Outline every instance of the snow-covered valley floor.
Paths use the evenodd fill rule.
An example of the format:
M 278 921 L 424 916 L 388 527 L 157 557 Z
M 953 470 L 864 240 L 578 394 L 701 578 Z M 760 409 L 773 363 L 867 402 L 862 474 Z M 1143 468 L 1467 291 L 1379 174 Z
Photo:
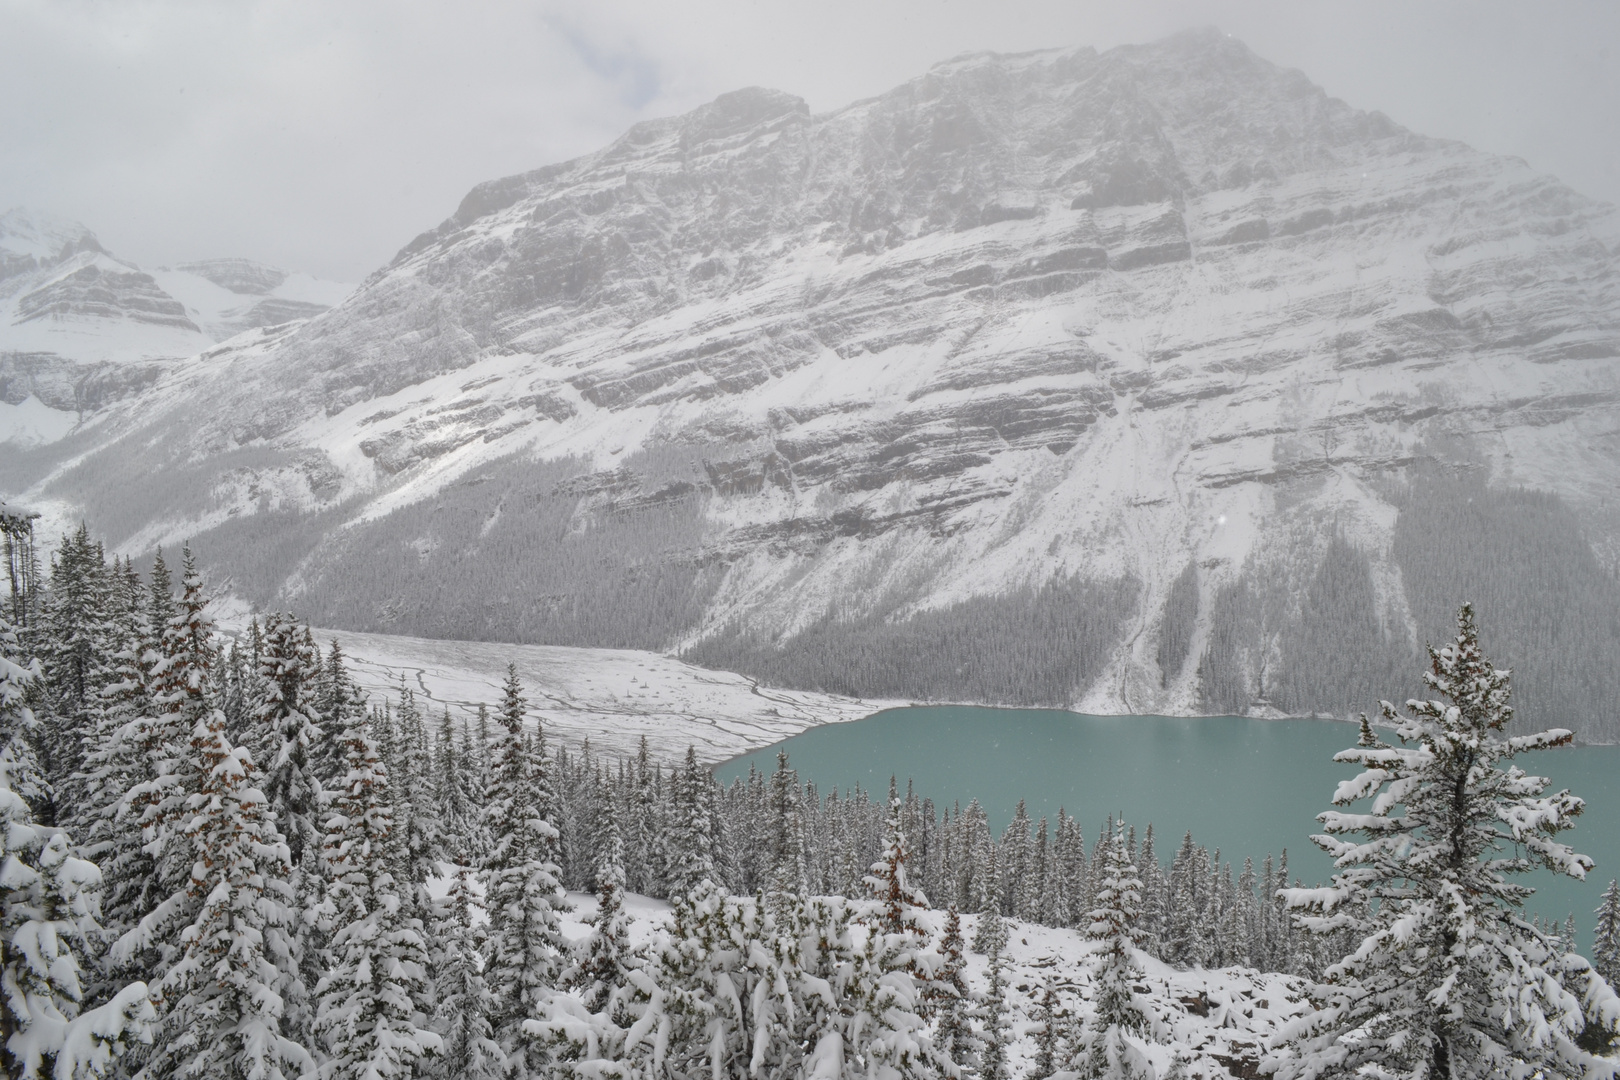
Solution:
M 703 762 L 713 763 L 778 742 L 812 726 L 858 719 L 900 703 L 767 688 L 742 675 L 701 668 L 652 652 L 427 639 L 320 629 L 314 632 L 323 650 L 335 639 L 346 656 L 357 684 L 374 700 L 397 699 L 402 681 L 434 714 L 447 705 L 457 717 L 473 715 L 480 703 L 496 708 L 509 662 L 515 665 L 533 716 L 541 718 L 550 735 L 575 747 L 588 738 L 594 748 L 616 754 L 634 753 L 643 734 L 653 755 L 667 762 L 683 755 L 690 744 Z
M 1242 968 L 1178 970 L 1138 951 L 1143 977 L 1138 993 L 1145 987 L 1163 1029 L 1160 1041 L 1146 1048 L 1159 1076 L 1165 1076 L 1177 1051 L 1184 1057 L 1186 1077 L 1202 1080 L 1255 1077 L 1263 1048 L 1282 1022 L 1311 1008 L 1303 979 Z M 1007 919 L 1009 935 L 1005 973 L 1014 1039 L 1009 1057 L 1012 1076 L 1027 1076 L 1034 1060 L 1037 1007 L 1049 980 L 1057 992 L 1067 1028 L 1077 1029 L 1091 998 L 1088 958 L 1093 946 L 1077 930 L 1053 928 Z M 633 917 L 629 939 L 638 947 L 651 942 L 672 911 L 667 903 L 628 893 L 625 908 Z M 583 921 L 595 913 L 596 901 L 589 893 L 569 893 L 574 910 L 562 917 L 564 933 L 572 940 L 585 939 L 591 928 Z M 967 973 L 970 989 L 982 993 L 990 987 L 987 958 L 969 951 Z M 962 916 L 964 938 L 971 942 L 977 929 L 978 915 Z M 931 913 L 936 929 L 944 925 L 944 912 Z

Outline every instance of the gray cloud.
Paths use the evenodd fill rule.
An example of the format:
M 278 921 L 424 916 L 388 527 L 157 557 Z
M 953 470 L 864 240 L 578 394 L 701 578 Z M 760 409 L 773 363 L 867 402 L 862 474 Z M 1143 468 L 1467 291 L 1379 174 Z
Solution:
M 150 264 L 221 255 L 244 255 L 329 276 L 359 278 L 417 233 L 447 216 L 472 184 L 593 150 L 639 119 L 681 111 L 737 86 L 759 83 L 798 93 L 820 111 L 881 92 L 955 53 L 1148 40 L 1191 25 L 1217 24 L 1275 62 L 1302 69 L 1331 93 L 1418 130 L 1521 156 L 1593 196 L 1620 201 L 1620 8 L 1605 0 L 1566 0 L 1560 4 L 1367 2 L 1338 4 L 1240 0 L 1135 4 L 1089 0 L 822 0 L 812 3 L 717 0 L 443 4 L 426 0 L 246 3 L 130 3 L 0 0 L 0 207 L 22 204 L 81 219 L 113 250 Z

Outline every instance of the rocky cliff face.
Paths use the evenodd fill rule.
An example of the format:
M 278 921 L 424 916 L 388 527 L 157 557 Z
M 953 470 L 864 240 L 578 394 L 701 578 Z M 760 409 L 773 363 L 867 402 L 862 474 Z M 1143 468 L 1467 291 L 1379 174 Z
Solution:
M 820 117 L 778 91 L 744 89 L 678 118 L 640 124 L 600 153 L 474 188 L 451 219 L 414 240 L 337 310 L 194 357 L 78 437 L 14 470 L 13 488 L 97 513 L 128 547 L 212 533 L 255 563 L 220 561 L 260 601 L 287 596 L 352 629 L 664 647 L 803 683 L 882 694 L 1052 700 L 1108 711 L 1227 709 L 1342 712 L 1367 699 L 1366 673 L 1405 668 L 1476 578 L 1409 577 L 1455 537 L 1443 507 L 1482 507 L 1512 488 L 1552 493 L 1539 504 L 1504 503 L 1473 532 L 1483 598 L 1499 564 L 1537 536 L 1575 537 L 1561 589 L 1608 598 L 1615 560 L 1610 498 L 1620 477 L 1620 218 L 1523 164 L 1420 135 L 1337 101 L 1224 36 L 1204 31 L 1141 47 L 960 57 L 883 96 Z M 129 469 L 163 467 L 207 491 L 129 506 L 108 497 Z M 1370 660 L 1323 685 L 1301 678 L 1301 643 Z M 1620 629 L 1594 609 L 1583 635 L 1603 643 L 1580 670 L 1620 657 Z M 961 673 L 1002 647 L 990 684 Z M 1558 639 L 1527 624 L 1502 640 Z
M 246 330 L 308 318 L 341 301 L 349 287 L 286 272 L 241 259 L 215 260 L 148 272 L 107 252 L 86 227 L 19 208 L 0 215 L 0 410 L 34 399 L 30 407 L 71 415 L 60 430 L 69 430 L 79 417 L 152 384 L 169 365 Z M 0 444 L 15 433 L 7 412 L 0 411 Z

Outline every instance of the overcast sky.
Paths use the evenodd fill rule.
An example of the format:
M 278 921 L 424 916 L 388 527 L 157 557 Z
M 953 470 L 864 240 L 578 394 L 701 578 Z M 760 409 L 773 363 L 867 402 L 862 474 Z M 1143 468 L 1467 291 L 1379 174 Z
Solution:
M 363 278 L 419 232 L 448 216 L 472 184 L 593 151 L 639 119 L 681 112 L 730 89 L 757 83 L 799 94 L 819 113 L 880 93 L 961 52 L 1144 42 L 1189 26 L 1216 25 L 1355 106 L 1381 110 L 1411 129 L 1522 157 L 1591 195 L 1620 203 L 1620 4 L 1613 0 L 1426 2 L 1051 0 L 756 0 L 596 0 L 586 3 L 384 0 L 170 3 L 135 0 L 0 0 L 0 209 L 21 204 L 84 222 L 113 252 L 146 265 L 236 254 L 347 281 Z

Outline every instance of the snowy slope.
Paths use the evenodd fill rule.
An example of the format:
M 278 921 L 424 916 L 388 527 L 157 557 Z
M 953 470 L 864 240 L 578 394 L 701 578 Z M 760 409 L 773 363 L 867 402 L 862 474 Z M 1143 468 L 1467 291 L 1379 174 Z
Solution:
M 16 406 L 29 399 L 57 413 L 84 414 L 150 386 L 168 363 L 192 355 L 244 330 L 309 318 L 341 302 L 353 287 L 269 268 L 246 260 L 217 260 L 148 272 L 107 252 L 85 226 L 18 207 L 0 215 L 0 404 Z M 0 435 L 0 442 L 47 444 L 65 436 L 72 426 L 51 422 L 25 424 L 26 437 Z M 0 431 L 23 429 L 14 417 Z
M 674 762 L 691 746 L 707 765 L 770 745 L 812 726 L 859 719 L 897 703 L 766 688 L 738 675 L 695 667 L 659 654 L 629 650 L 586 649 L 449 641 L 319 630 L 315 634 L 323 646 L 335 639 L 348 659 L 357 685 L 376 700 L 397 700 L 402 685 L 410 688 L 431 713 L 448 706 L 460 719 L 475 715 L 479 705 L 498 706 L 508 663 L 515 664 L 533 715 L 545 723 L 549 735 L 576 747 L 587 740 L 602 753 L 634 756 L 644 735 L 655 758 Z
M 1147 1048 L 1159 1076 L 1168 1074 L 1174 1053 L 1182 1054 L 1188 1077 L 1252 1076 L 1270 1036 L 1287 1020 L 1309 1009 L 1308 984 L 1299 978 L 1241 968 L 1180 971 L 1138 951 L 1137 960 L 1145 976 L 1139 984 L 1167 1033 L 1164 1041 Z M 1013 1039 L 1008 1058 L 1012 1076 L 1028 1076 L 1035 1056 L 1036 1009 L 1048 980 L 1056 987 L 1065 1025 L 1074 1026 L 1087 1014 L 1091 995 L 1088 959 L 1093 946 L 1076 930 L 1051 928 L 1009 919 L 1005 975 Z M 629 932 L 632 945 L 645 946 L 670 919 L 669 904 L 628 894 L 625 907 L 632 917 Z M 586 939 L 591 929 L 586 921 L 598 908 L 591 894 L 569 893 L 574 910 L 562 917 L 562 931 L 572 942 Z M 984 955 L 968 952 L 966 974 L 970 990 L 983 994 L 989 987 L 988 965 Z M 964 938 L 972 940 L 979 916 L 962 916 Z M 944 926 L 944 912 L 930 912 L 935 926 Z
M 1610 497 L 1620 478 L 1620 217 L 1523 163 L 1414 133 L 1336 100 L 1222 35 L 1200 31 L 1146 46 L 959 57 L 882 96 L 819 117 L 784 92 L 742 89 L 684 116 L 640 124 L 601 152 L 474 188 L 453 217 L 413 241 L 338 308 L 303 323 L 255 332 L 165 368 L 152 386 L 107 407 L 67 464 L 37 455 L 11 484 L 40 505 L 90 509 L 124 551 L 191 538 L 247 591 L 356 628 L 463 637 L 530 631 L 476 625 L 549 557 L 536 535 L 578 554 L 578 572 L 520 597 L 536 609 L 602 608 L 612 580 L 637 574 L 687 598 L 644 636 L 661 649 L 732 639 L 782 645 L 829 620 L 893 621 L 1067 579 L 1130 583 L 1130 609 L 1068 703 L 1092 712 L 1194 712 L 1219 595 L 1239 581 L 1307 582 L 1334 535 L 1370 559 L 1375 624 L 1411 652 L 1424 636 L 1392 545 L 1395 488 L 1423 461 L 1562 496 L 1611 568 L 1620 544 Z M 1198 572 L 1187 660 L 1160 664 L 1170 587 L 1189 565 Z M 1253 617 L 1260 643 L 1244 655 L 1260 711 L 1291 602 Z M 156 472 L 189 478 L 186 488 L 110 511 L 103 495 Z M 589 645 L 629 637 L 627 616 L 607 632 L 550 623 L 527 639 Z M 224 317 L 226 300 L 170 284 L 202 327 Z M 278 560 L 232 558 L 249 534 Z

